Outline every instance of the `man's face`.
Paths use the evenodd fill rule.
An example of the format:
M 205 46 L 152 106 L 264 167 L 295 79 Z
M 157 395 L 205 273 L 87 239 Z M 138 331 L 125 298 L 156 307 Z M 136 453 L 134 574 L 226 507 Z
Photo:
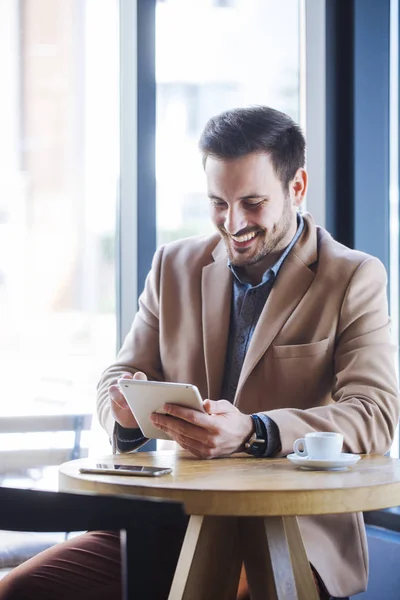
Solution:
M 208 156 L 205 167 L 212 220 L 225 242 L 230 260 L 236 266 L 243 267 L 254 265 L 273 252 L 279 252 L 287 246 L 294 234 L 296 227 L 296 206 L 300 203 L 293 193 L 289 184 L 289 190 L 284 190 L 282 184 L 275 171 L 267 153 L 252 153 L 237 159 L 223 160 Z

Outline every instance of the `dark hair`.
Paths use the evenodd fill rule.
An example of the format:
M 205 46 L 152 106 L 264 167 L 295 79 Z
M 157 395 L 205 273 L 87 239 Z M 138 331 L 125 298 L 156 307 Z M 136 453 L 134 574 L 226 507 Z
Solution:
M 286 114 L 271 108 L 262 106 L 251 106 L 253 107 L 231 109 L 211 118 L 207 123 L 200 138 L 199 147 L 203 154 L 203 164 L 204 166 L 208 155 L 222 159 L 231 159 L 238 158 L 253 152 L 264 152 L 269 154 L 274 168 L 284 187 L 288 187 L 289 182 L 293 179 L 298 168 L 304 167 L 305 161 L 305 139 L 299 126 Z

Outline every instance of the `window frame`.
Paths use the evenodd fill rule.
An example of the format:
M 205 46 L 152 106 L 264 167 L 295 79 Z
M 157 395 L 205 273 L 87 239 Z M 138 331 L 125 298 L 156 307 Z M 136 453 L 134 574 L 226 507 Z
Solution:
M 156 101 L 155 63 L 155 18 L 156 0 L 119 0 L 120 22 L 120 174 L 118 195 L 116 225 L 117 241 L 116 263 L 117 325 L 117 351 L 119 349 L 130 328 L 138 306 L 137 302 L 144 285 L 156 247 L 156 188 L 155 165 Z M 142 449 L 148 451 L 156 449 L 156 440 L 151 440 Z

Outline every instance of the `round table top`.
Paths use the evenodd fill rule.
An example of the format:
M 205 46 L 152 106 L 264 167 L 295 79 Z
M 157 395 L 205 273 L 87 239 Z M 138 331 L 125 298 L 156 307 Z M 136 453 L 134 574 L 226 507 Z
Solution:
M 355 465 L 343 471 L 308 471 L 300 469 L 286 459 L 257 459 L 247 455 L 237 455 L 226 458 L 210 460 L 199 460 L 184 452 L 158 451 L 80 459 L 61 464 L 59 475 L 60 491 L 85 491 L 106 494 L 126 494 L 182 501 L 188 514 L 236 516 L 278 516 L 345 513 L 393 507 L 400 504 L 400 460 L 378 455 L 366 455 Z M 157 477 L 139 477 L 98 474 L 81 474 L 78 468 L 101 463 L 172 467 L 172 474 Z

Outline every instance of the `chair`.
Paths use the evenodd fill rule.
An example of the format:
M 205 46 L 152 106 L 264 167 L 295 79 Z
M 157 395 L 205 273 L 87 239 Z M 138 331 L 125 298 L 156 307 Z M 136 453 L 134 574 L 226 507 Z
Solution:
M 44 440 L 49 436 L 64 432 L 70 439 L 65 440 L 65 447 L 55 447 L 35 448 L 32 441 L 25 447 L 10 449 L 8 443 L 3 443 L 0 448 L 0 483 L 10 480 L 10 485 L 19 485 L 13 482 L 22 479 L 29 480 L 34 474 L 39 480 L 45 471 L 47 480 L 49 475 L 48 471 L 62 463 L 74 459 L 88 456 L 88 449 L 82 442 L 83 434 L 91 431 L 92 415 L 83 412 L 79 414 L 39 414 L 15 416 L 0 416 L 0 442 L 5 435 L 16 434 L 29 438 L 29 434 L 40 434 Z M 66 536 L 59 532 L 22 534 L 18 532 L 2 532 L 0 526 L 0 578 L 2 570 L 13 568 L 42 551 L 63 540 Z M 32 478 L 32 486 L 24 481 L 22 487 L 42 487 L 44 482 L 38 486 Z M 45 487 L 50 483 L 46 481 Z
M 11 475 L 25 475 L 29 469 L 41 469 L 46 466 L 57 466 L 70 460 L 86 457 L 88 453 L 87 448 L 82 447 L 82 433 L 91 430 L 92 415 L 87 413 L 75 414 L 61 414 L 8 416 L 0 416 L 0 435 L 40 433 L 44 436 L 54 433 L 71 432 L 72 436 L 72 444 L 66 447 L 37 449 L 33 447 L 19 448 L 15 450 L 5 449 L 0 451 L 0 481 Z
M 180 518 L 185 514 L 181 504 L 174 502 L 128 496 L 110 496 L 56 492 L 0 487 L 0 529 L 11 531 L 39 531 L 44 532 L 59 531 L 108 530 L 121 530 L 123 600 L 154 597 L 155 571 L 151 564 L 152 550 L 157 542 L 157 533 L 166 522 Z M 134 577 L 129 578 L 129 565 L 135 565 Z

